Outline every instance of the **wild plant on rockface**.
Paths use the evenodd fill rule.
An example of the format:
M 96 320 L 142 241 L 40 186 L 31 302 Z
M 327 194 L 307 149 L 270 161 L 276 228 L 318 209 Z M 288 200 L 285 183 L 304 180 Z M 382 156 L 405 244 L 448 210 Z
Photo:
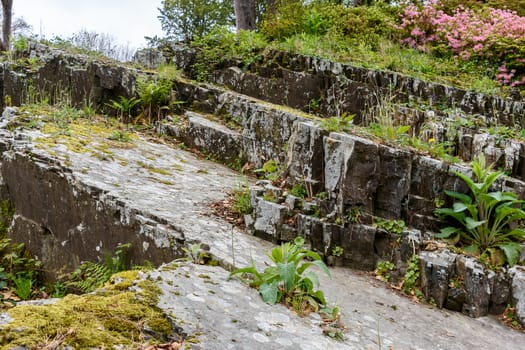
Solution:
M 282 243 L 281 246 L 273 248 L 268 256 L 274 264 L 268 267 L 260 273 L 254 265 L 235 270 L 230 274 L 230 278 L 237 275 L 245 276 L 250 285 L 258 289 L 264 301 L 270 304 L 281 302 L 293 307 L 299 312 L 306 312 L 310 310 L 318 311 L 320 307 L 326 306 L 326 301 L 323 292 L 319 289 L 319 280 L 316 274 L 311 271 L 305 271 L 314 265 L 318 267 L 330 277 L 329 270 L 318 254 L 310 250 L 303 248 L 304 242 L 304 238 L 298 237 L 292 242 Z
M 525 212 L 522 208 L 523 201 L 519 200 L 516 194 L 511 192 L 491 191 L 492 184 L 503 175 L 502 171 L 491 172 L 491 166 L 486 166 L 485 157 L 481 156 L 472 163 L 474 180 L 464 174 L 458 172 L 454 173 L 466 183 L 470 191 L 470 195 L 453 191 L 444 191 L 447 195 L 457 200 L 451 208 L 441 208 L 434 211 L 438 216 L 453 218 L 457 225 L 445 227 L 437 237 L 451 240 L 465 245 L 464 252 L 479 256 L 492 265 L 501 265 L 506 261 L 511 266 L 516 264 L 520 256 L 521 248 L 520 244 L 525 238 L 525 231 L 522 226 L 522 222 L 525 218 Z

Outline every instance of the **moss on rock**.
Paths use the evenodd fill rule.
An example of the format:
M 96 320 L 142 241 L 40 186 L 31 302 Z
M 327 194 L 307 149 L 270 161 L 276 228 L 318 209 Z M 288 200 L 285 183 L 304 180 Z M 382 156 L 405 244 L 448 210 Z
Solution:
M 135 347 L 146 342 L 151 343 L 157 343 L 165 341 L 174 334 L 170 322 L 165 315 L 156 305 L 161 290 L 154 282 L 147 280 L 137 281 L 138 271 L 128 271 L 114 275 L 108 284 L 93 294 L 81 295 L 68 295 L 54 304 L 42 305 L 27 305 L 17 306 L 7 311 L 12 321 L 6 325 L 0 327 L 0 349 L 10 349 L 17 346 L 42 348 L 53 342 L 79 349 L 94 347 L 112 348 L 114 346 Z M 153 333 L 156 338 L 151 337 Z

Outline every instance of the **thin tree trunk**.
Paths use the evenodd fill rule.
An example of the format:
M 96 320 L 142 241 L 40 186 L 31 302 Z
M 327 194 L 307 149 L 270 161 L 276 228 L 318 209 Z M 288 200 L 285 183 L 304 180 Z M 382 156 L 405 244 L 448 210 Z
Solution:
M 10 48 L 11 26 L 12 22 L 12 10 L 13 0 L 2 0 L 3 21 L 2 26 L 2 40 L 1 47 L 2 51 L 8 51 Z
M 277 4 L 277 0 L 268 0 L 266 1 L 267 7 L 266 11 L 270 14 L 275 14 Z
M 255 10 L 255 0 L 235 0 L 234 5 L 235 3 L 235 7 L 236 25 L 237 31 L 242 30 L 252 30 L 256 29 L 255 16 L 256 11 Z

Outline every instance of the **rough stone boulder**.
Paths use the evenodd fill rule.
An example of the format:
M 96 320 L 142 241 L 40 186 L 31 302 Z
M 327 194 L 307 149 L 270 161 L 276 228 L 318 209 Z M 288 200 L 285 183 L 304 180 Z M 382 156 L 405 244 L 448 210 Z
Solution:
M 82 55 L 73 55 L 35 42 L 31 42 L 26 54 L 39 60 L 39 65 L 35 70 L 22 66 L 5 64 L 0 66 L 0 102 L 3 106 L 8 95 L 13 105 L 20 105 L 28 100 L 35 103 L 37 99 L 47 98 L 51 103 L 62 103 L 66 101 L 78 107 L 89 106 L 98 110 L 107 108 L 106 103 L 112 99 L 116 99 L 120 96 L 130 97 L 134 95 L 135 81 L 140 72 L 113 61 L 104 62 Z

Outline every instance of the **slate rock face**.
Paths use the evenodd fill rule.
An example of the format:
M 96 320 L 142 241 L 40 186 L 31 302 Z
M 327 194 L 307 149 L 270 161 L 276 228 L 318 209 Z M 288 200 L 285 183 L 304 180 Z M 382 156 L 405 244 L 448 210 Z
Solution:
M 412 154 L 405 150 L 401 150 L 385 146 L 380 146 L 380 160 L 379 179 L 380 183 L 375 194 L 375 215 L 387 219 L 397 219 L 401 218 L 402 213 L 405 209 L 407 196 L 408 196 L 410 184 L 410 177 L 412 169 Z
M 363 270 L 371 270 L 375 269 L 374 242 L 375 242 L 376 228 L 369 226 L 356 224 L 344 228 L 341 232 L 341 245 L 343 249 L 344 264 L 350 267 Z
M 32 42 L 28 49 L 28 54 L 39 58 L 41 62 L 36 71 L 21 69 L 14 71 L 5 65 L 0 73 L 0 78 L 3 82 L 1 93 L 1 103 L 4 104 L 4 96 L 10 96 L 12 101 L 13 105 L 20 105 L 28 95 L 28 89 L 39 92 L 41 98 L 48 97 L 51 103 L 67 100 L 73 105 L 78 107 L 89 106 L 98 110 L 107 109 L 106 103 L 112 99 L 116 99 L 120 96 L 133 96 L 138 71 L 124 66 L 116 62 L 106 63 L 92 59 L 86 56 L 66 54 L 63 51 Z
M 447 250 L 443 250 L 434 252 L 426 251 L 421 252 L 419 256 L 420 262 L 420 270 L 421 288 L 424 295 L 428 298 L 433 297 L 437 307 L 441 308 L 445 306 L 448 293 L 448 286 L 450 278 L 454 272 L 455 266 L 455 260 L 457 255 Z
M 266 200 L 260 197 L 254 199 L 255 202 L 254 211 L 252 215 L 254 220 L 253 227 L 253 233 L 257 236 L 269 239 L 275 242 L 280 241 L 281 237 L 281 230 L 287 217 L 288 210 L 286 206 Z
M 344 212 L 343 208 L 360 207 L 364 214 L 373 214 L 374 204 L 374 195 L 379 182 L 379 167 L 380 163 L 379 152 L 379 148 L 377 144 L 369 140 L 354 136 L 334 133 L 331 133 L 329 137 L 325 138 L 325 182 L 326 192 L 331 194 L 334 193 L 339 197 L 337 199 L 340 212 Z
M 518 319 L 521 324 L 525 324 L 525 269 L 520 266 L 516 266 L 510 269 L 509 273 L 512 279 L 512 297 L 516 310 L 516 315 Z
M 297 232 L 298 236 L 304 237 L 306 243 L 310 244 L 313 249 L 323 252 L 325 250 L 324 241 L 324 231 L 323 224 L 319 218 L 309 215 L 299 214 L 297 217 Z
M 458 257 L 456 264 L 457 274 L 464 282 L 464 286 L 466 293 L 466 298 L 462 312 L 472 317 L 479 317 L 488 313 L 491 292 L 489 279 L 485 269 L 478 260 L 464 255 Z
M 519 169 L 520 155 L 523 156 L 521 143 L 517 141 L 508 139 L 497 139 L 496 136 L 485 134 L 476 134 L 473 139 L 472 148 L 473 157 L 484 155 L 487 161 L 487 164 L 495 164 L 495 168 L 500 168 L 512 174 L 519 173 L 522 175 Z
M 148 260 L 154 263 L 160 263 L 174 258 L 176 247 L 155 244 L 164 235 L 172 235 L 173 242 L 178 235 L 176 230 L 161 222 L 142 216 L 125 204 L 104 195 L 103 191 L 93 188 L 87 188 L 77 181 L 67 170 L 47 159 L 39 159 L 19 153 L 5 152 L 2 158 L 2 176 L 9 191 L 9 199 L 17 210 L 13 226 L 8 235 L 16 240 L 23 240 L 34 253 L 40 257 L 45 267 L 52 271 L 69 270 L 77 266 L 83 260 L 98 260 L 106 249 L 112 249 L 120 242 L 130 242 L 133 247 L 130 253 L 132 260 L 138 263 Z M 110 230 L 111 234 L 106 234 Z
M 216 159 L 229 163 L 238 162 L 242 163 L 243 156 L 242 139 L 240 133 L 230 129 L 223 125 L 212 121 L 199 114 L 192 112 L 186 112 L 186 116 L 189 124 L 183 139 L 185 144 L 190 147 L 203 151 L 207 154 L 211 155 Z
M 323 137 L 328 134 L 325 130 L 311 122 L 305 121 L 295 121 L 292 133 L 288 143 L 287 154 L 287 163 L 288 175 L 295 181 L 306 181 L 313 184 L 322 184 L 324 175 L 324 162 Z
M 488 312 L 491 314 L 498 315 L 502 313 L 511 301 L 511 282 L 512 280 L 507 270 L 504 267 L 502 270 L 497 272 L 491 271 L 488 275 L 490 286 L 490 303 Z

